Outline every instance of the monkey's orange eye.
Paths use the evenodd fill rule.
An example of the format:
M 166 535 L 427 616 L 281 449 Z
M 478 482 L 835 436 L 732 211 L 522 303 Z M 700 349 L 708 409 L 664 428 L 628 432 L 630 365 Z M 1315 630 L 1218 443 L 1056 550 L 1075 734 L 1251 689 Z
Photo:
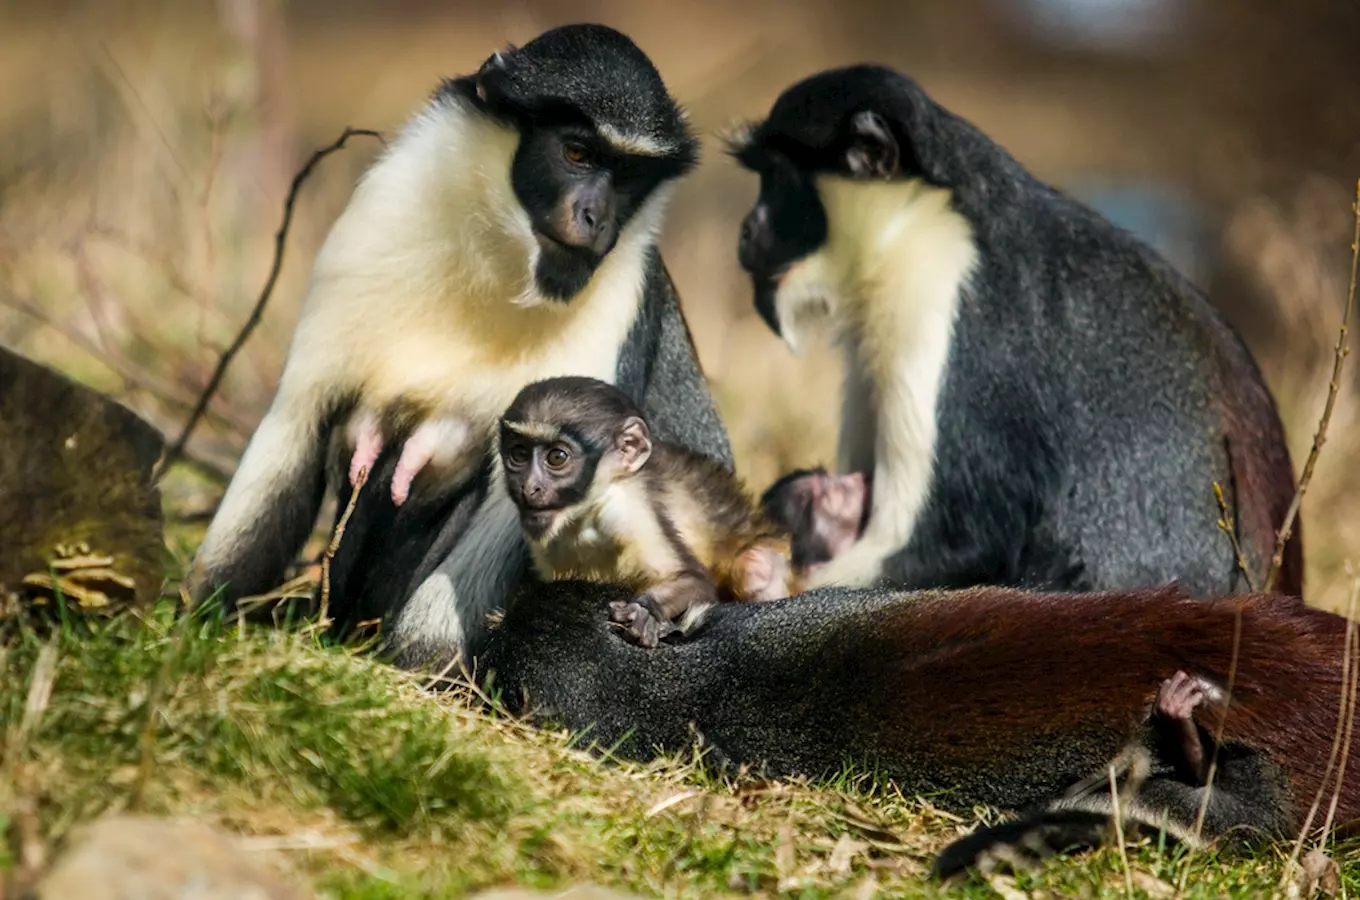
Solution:
M 549 466 L 553 468 L 560 468 L 568 462 L 570 455 L 566 450 L 560 447 L 554 447 L 547 452 L 546 457 L 546 461 Z
M 590 153 L 584 145 L 574 142 L 566 142 L 563 146 L 563 155 L 570 162 L 576 165 L 584 165 L 588 163 L 590 159 Z

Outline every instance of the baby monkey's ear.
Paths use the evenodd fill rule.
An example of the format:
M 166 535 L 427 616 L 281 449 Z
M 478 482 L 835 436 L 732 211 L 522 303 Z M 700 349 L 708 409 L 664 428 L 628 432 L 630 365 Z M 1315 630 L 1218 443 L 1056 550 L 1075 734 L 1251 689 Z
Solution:
M 645 421 L 639 417 L 630 416 L 622 425 L 616 435 L 615 442 L 615 450 L 619 455 L 622 466 L 631 473 L 640 469 L 647 462 L 652 450 L 652 443 L 649 429 Z

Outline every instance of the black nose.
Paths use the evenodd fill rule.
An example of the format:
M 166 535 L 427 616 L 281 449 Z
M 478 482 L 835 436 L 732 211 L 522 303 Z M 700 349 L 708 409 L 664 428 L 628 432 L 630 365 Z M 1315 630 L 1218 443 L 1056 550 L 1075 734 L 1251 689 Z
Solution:
M 769 229 L 769 220 L 768 208 L 763 204 L 758 204 L 743 220 L 739 241 L 739 261 L 744 270 L 750 273 L 762 272 L 766 263 Z

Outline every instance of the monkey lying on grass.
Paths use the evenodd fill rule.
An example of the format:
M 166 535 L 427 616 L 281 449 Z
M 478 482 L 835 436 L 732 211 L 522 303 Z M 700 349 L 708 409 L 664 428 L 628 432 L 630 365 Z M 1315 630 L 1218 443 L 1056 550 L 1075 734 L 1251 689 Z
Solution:
M 831 776 L 850 763 L 896 784 L 906 795 L 931 793 L 935 805 L 967 814 L 976 803 L 1026 812 L 1022 819 L 972 834 L 945 849 L 935 868 L 943 876 L 1008 851 L 1023 857 L 1100 843 L 1110 822 L 1109 764 L 1118 760 L 1126 828 L 1141 824 L 1192 844 L 1214 733 L 1224 727 L 1201 834 L 1206 840 L 1247 841 L 1295 835 L 1320 789 L 1328 799 L 1337 791 L 1328 763 L 1340 706 L 1346 620 L 1282 595 L 1257 595 L 1215 600 L 1191 599 L 1174 587 L 1093 594 L 1035 594 L 1000 588 L 899 593 L 882 590 L 819 589 L 773 603 L 716 605 L 686 640 L 646 652 L 619 639 L 607 619 L 610 603 L 631 598 L 625 588 L 562 581 L 524 592 L 510 608 L 479 661 L 479 673 L 509 711 L 588 733 L 597 744 L 632 757 L 688 752 L 698 737 L 719 765 L 749 765 L 768 776 Z M 1360 749 L 1354 749 L 1339 794 L 1336 822 L 1349 827 L 1360 817 Z M 1230 704 L 1226 704 L 1235 619 L 1241 609 L 1241 644 Z
M 789 535 L 764 515 L 734 474 L 714 460 L 669 442 L 655 441 L 640 409 L 620 389 L 594 378 L 573 376 L 546 379 L 529 385 L 518 394 L 500 420 L 498 450 L 509 495 L 518 508 L 523 532 L 539 575 L 548 581 L 574 577 L 627 586 L 635 596 L 612 604 L 611 616 L 632 642 L 654 648 L 662 637 L 685 630 L 716 601 L 763 601 L 787 597 L 799 583 L 789 565 Z

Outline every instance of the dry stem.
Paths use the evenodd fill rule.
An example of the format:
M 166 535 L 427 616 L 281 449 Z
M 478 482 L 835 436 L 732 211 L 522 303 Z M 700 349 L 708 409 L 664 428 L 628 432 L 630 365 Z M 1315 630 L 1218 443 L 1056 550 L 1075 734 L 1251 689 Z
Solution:
M 1236 522 L 1229 512 L 1221 485 L 1217 482 L 1213 482 L 1213 490 L 1220 512 L 1220 518 L 1217 525 L 1229 538 L 1235 557 L 1236 565 L 1241 572 L 1249 591 L 1255 592 L 1256 588 L 1253 577 L 1250 572 L 1237 535 Z
M 1355 704 L 1352 669 L 1356 667 L 1353 651 L 1355 627 L 1354 617 L 1357 595 L 1360 591 L 1360 577 L 1353 581 L 1348 605 L 1347 622 L 1341 667 L 1341 678 L 1338 715 L 1328 762 L 1309 811 L 1305 817 L 1283 871 L 1279 889 L 1283 890 L 1302 855 L 1302 849 L 1319 809 L 1328 784 L 1338 764 L 1342 743 L 1343 722 L 1349 709 L 1353 711 Z
M 368 477 L 368 469 L 364 467 L 359 469 L 347 506 L 337 524 L 332 538 L 323 555 L 321 565 L 321 595 L 319 621 L 323 626 L 328 622 L 330 598 L 330 568 L 331 562 L 339 547 L 348 521 L 356 506 L 360 492 Z
M 1341 323 L 1335 348 L 1331 378 L 1325 403 L 1314 438 L 1293 498 L 1280 527 L 1270 565 L 1263 586 L 1266 591 L 1273 591 L 1283 560 L 1284 550 L 1292 534 L 1304 495 L 1311 480 L 1320 451 L 1326 440 L 1327 431 L 1341 383 L 1340 378 L 1349 349 L 1347 342 L 1348 330 L 1355 299 L 1357 283 L 1357 268 L 1360 264 L 1360 180 L 1357 180 L 1354 208 L 1355 224 L 1352 245 L 1352 259 L 1348 289 Z

